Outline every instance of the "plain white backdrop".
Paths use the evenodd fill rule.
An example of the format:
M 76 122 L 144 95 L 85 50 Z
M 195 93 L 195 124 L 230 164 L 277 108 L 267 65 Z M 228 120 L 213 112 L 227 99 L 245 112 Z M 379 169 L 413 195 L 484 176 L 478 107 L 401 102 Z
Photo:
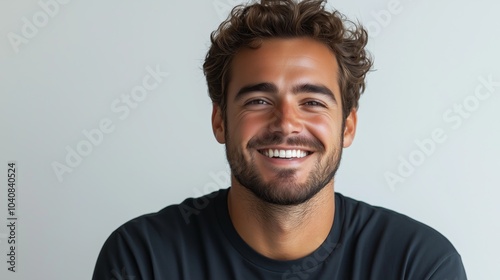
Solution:
M 224 148 L 213 139 L 210 123 L 211 105 L 201 67 L 209 44 L 209 35 L 227 15 L 230 7 L 239 2 L 233 0 L 157 1 L 1 0 L 0 9 L 0 217 L 0 279 L 90 279 L 100 247 L 112 231 L 130 219 L 215 189 L 228 187 Z M 404 213 L 435 228 L 449 238 L 461 254 L 469 279 L 498 279 L 500 215 L 498 171 L 500 152 L 500 72 L 499 3 L 492 1 L 371 0 L 339 1 L 327 3 L 367 26 L 371 36 L 368 48 L 375 58 L 375 70 L 368 75 L 367 89 L 360 102 L 358 131 L 353 145 L 345 150 L 335 184 L 336 192 Z M 7 162 L 17 162 L 17 182 L 16 273 L 8 272 L 7 183 Z

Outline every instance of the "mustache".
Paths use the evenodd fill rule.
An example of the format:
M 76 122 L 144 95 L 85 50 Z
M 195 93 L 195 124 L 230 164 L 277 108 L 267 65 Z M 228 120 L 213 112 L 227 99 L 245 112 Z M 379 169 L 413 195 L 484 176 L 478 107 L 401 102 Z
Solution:
M 248 148 L 255 148 L 264 146 L 285 144 L 291 146 L 299 146 L 309 148 L 316 151 L 321 152 L 325 151 L 324 145 L 318 140 L 314 138 L 309 138 L 304 136 L 300 136 L 286 137 L 281 134 L 275 133 L 270 133 L 250 139 L 247 145 Z

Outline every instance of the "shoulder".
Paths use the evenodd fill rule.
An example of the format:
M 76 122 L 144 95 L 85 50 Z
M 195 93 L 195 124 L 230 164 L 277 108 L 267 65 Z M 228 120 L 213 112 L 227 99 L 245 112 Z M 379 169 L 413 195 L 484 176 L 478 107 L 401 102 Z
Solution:
M 158 269 L 154 264 L 158 259 L 170 264 L 176 264 L 179 258 L 184 258 L 193 252 L 197 251 L 204 238 L 210 238 L 210 232 L 213 232 L 215 215 L 213 209 L 217 203 L 215 197 L 226 190 L 220 190 L 198 198 L 188 198 L 181 203 L 168 206 L 155 213 L 146 214 L 135 218 L 119 226 L 106 240 L 99 254 L 94 271 L 94 279 L 111 279 L 114 273 L 120 272 L 129 275 L 140 275 L 146 279 L 154 279 L 153 275 L 163 275 L 156 278 L 161 279 L 178 279 L 182 269 L 176 270 L 166 270 L 162 267 Z
M 173 204 L 166 207 L 157 212 L 139 216 L 121 225 L 115 232 L 122 234 L 137 236 L 138 235 L 160 236 L 171 235 L 177 235 L 185 231 L 192 231 L 193 227 L 198 227 L 213 216 L 213 209 L 217 201 L 215 198 L 226 190 L 219 190 L 203 196 L 195 198 L 188 198 L 178 204 Z
M 432 227 L 411 218 L 405 215 L 383 207 L 375 206 L 338 194 L 337 199 L 340 203 L 340 209 L 343 220 L 342 231 L 342 239 L 345 244 L 357 252 L 363 252 L 373 262 L 383 261 L 404 269 L 401 274 L 413 275 L 415 279 L 430 279 L 432 274 L 444 269 L 453 271 L 463 272 L 460 256 L 457 251 L 448 239 Z
M 344 224 L 347 229 L 366 232 L 371 234 L 382 235 L 388 235 L 392 236 L 397 240 L 413 240 L 414 242 L 418 240 L 432 240 L 439 241 L 445 246 L 451 246 L 450 249 L 454 246 L 440 233 L 431 227 L 408 216 L 386 208 L 372 205 L 367 203 L 344 196 L 341 194 L 337 194 L 341 202 L 341 211 L 343 215 Z

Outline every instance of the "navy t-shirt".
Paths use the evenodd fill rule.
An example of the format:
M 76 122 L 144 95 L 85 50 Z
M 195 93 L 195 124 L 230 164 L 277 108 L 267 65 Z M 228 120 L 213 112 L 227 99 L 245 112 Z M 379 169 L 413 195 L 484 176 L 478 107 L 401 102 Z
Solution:
M 255 279 L 379 279 L 383 280 L 400 279 L 410 279 L 461 280 L 466 278 L 460 255 L 446 238 L 433 229 L 404 215 L 380 207 L 376 207 L 344 196 L 338 193 L 335 194 L 335 214 L 333 227 L 324 243 L 315 251 L 306 257 L 290 261 L 273 260 L 260 254 L 247 245 L 235 230 L 230 219 L 227 206 L 227 188 L 199 198 L 190 198 L 178 205 L 171 205 L 156 213 L 141 216 L 126 223 L 113 232 L 105 243 L 98 257 L 93 276 L 93 280 L 202 279 L 224 280 Z

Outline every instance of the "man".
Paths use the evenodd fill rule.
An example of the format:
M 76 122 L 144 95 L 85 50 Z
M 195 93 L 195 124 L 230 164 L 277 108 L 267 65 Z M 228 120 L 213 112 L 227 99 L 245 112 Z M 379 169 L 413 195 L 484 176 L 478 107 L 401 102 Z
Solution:
M 134 219 L 117 229 L 106 241 L 97 261 L 93 279 L 390 279 L 466 279 L 460 256 L 448 240 L 434 230 L 403 215 L 348 198 L 334 192 L 334 176 L 340 161 L 342 149 L 351 145 L 356 132 L 358 100 L 365 87 L 364 79 L 372 64 L 365 50 L 367 35 L 363 28 L 345 20 L 339 13 L 325 11 L 323 1 L 263 1 L 259 4 L 237 7 L 212 36 L 212 45 L 205 60 L 204 69 L 213 106 L 212 123 L 215 139 L 224 145 L 231 170 L 231 187 L 196 199 L 188 199 L 180 204 L 167 207 L 159 212 Z

